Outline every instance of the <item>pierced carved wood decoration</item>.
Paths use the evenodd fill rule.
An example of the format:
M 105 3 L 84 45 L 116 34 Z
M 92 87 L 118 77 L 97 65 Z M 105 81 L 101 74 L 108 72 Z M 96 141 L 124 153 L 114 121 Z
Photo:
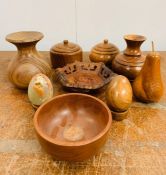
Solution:
M 74 63 L 66 65 L 65 67 L 57 69 L 58 77 L 59 80 L 62 85 L 63 86 L 73 91 L 85 90 L 86 91 L 94 90 L 98 89 L 102 87 L 106 84 L 109 83 L 114 74 L 111 70 L 104 65 L 104 63 L 92 63 L 78 62 L 74 62 Z

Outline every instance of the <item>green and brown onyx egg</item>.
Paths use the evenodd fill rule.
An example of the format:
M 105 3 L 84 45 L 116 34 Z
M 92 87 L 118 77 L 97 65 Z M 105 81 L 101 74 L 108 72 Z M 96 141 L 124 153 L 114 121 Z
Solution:
M 28 97 L 33 106 L 37 108 L 39 106 L 48 100 L 53 97 L 53 88 L 52 84 L 50 80 L 46 75 L 39 73 L 40 74 L 36 74 L 31 80 L 28 87 Z
M 131 85 L 129 81 L 125 76 L 119 75 L 113 78 L 109 84 L 106 91 L 106 98 L 107 104 L 112 111 L 121 112 L 126 111 L 129 107 L 132 101 L 132 89 Z

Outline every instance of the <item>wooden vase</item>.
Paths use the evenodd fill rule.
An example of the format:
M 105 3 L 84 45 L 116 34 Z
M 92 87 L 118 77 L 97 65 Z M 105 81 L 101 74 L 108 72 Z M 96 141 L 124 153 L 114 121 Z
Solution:
M 127 48 L 125 49 L 123 53 L 118 54 L 114 60 L 113 59 L 112 68 L 116 73 L 126 76 L 130 81 L 134 80 L 139 73 L 140 72 L 145 60 L 145 56 L 142 54 L 140 49 L 141 45 L 146 39 L 144 36 L 138 35 L 125 35 L 124 38 L 127 44 Z
M 51 69 L 49 65 L 42 57 L 35 47 L 38 41 L 39 41 L 43 38 L 43 34 L 39 32 L 32 32 L 29 31 L 25 32 L 18 32 L 10 34 L 6 36 L 6 40 L 16 46 L 18 50 L 16 57 L 9 63 L 8 70 L 8 75 L 9 79 L 16 87 L 24 89 L 28 87 L 30 81 L 33 76 L 38 73 L 42 73 L 48 76 L 50 75 L 51 71 Z

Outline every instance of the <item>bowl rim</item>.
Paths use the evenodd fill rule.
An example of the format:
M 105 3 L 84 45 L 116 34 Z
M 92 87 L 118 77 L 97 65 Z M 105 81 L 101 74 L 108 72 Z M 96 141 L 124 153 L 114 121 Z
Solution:
M 96 97 L 87 94 L 77 93 L 66 93 L 68 94 L 64 94 L 56 96 L 50 100 L 41 105 L 37 110 L 34 115 L 33 121 L 35 130 L 38 136 L 39 135 L 42 139 L 46 140 L 46 141 L 59 146 L 70 147 L 84 146 L 92 143 L 103 137 L 109 130 L 111 126 L 112 122 L 112 115 L 110 110 L 106 104 L 101 100 Z M 41 130 L 38 124 L 38 122 L 37 120 L 39 115 L 38 115 L 41 109 L 47 104 L 56 99 L 61 98 L 67 96 L 74 96 L 72 95 L 87 97 L 91 98 L 95 100 L 101 104 L 106 110 L 108 114 L 108 121 L 106 125 L 102 131 L 101 129 L 101 132 L 95 136 L 91 138 L 84 141 L 71 142 L 63 141 L 58 141 L 50 137 Z
M 21 43 L 25 43 L 36 42 L 40 40 L 44 37 L 43 33 L 42 33 L 38 31 L 17 31 L 19 32 L 14 32 L 7 35 L 5 39 L 9 42 L 18 44 Z M 16 35 L 22 35 L 25 37 L 21 38 L 20 38 Z M 34 35 L 36 36 L 31 36 L 30 38 L 30 35 Z
M 139 34 L 127 34 L 127 35 L 124 35 L 124 37 L 123 38 L 127 40 L 130 40 L 130 41 L 145 41 L 146 40 L 146 37 L 142 35 L 139 35 Z M 133 37 L 133 38 L 132 37 Z M 131 38 L 132 38 L 132 39 Z

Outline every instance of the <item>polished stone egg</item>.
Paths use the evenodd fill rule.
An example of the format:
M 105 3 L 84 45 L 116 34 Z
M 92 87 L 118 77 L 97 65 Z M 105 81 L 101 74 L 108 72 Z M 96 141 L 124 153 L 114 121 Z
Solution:
M 38 107 L 42 104 L 47 101 L 53 97 L 53 87 L 51 82 L 49 78 L 45 75 L 40 73 L 41 74 L 36 74 L 31 80 L 28 87 L 28 97 L 33 106 L 37 108 Z

